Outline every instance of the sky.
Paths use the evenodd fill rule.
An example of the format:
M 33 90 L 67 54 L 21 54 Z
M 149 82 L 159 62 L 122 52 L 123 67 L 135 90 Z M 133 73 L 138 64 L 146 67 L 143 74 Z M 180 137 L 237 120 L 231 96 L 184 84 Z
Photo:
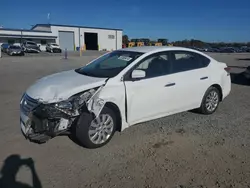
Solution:
M 195 39 L 210 42 L 250 42 L 250 0 L 157 0 L 72 0 L 44 0 L 40 1 L 32 0 L 1 0 L 0 7 L 0 25 L 6 28 L 18 28 L 29 29 L 33 25 L 40 23 L 46 23 L 57 24 L 80 25 L 94 27 L 103 27 L 123 29 L 123 34 L 127 34 L 130 38 L 148 38 L 153 39 L 162 38 L 166 38 L 170 41 L 189 39 Z M 50 20 L 48 20 L 48 14 L 50 14 Z

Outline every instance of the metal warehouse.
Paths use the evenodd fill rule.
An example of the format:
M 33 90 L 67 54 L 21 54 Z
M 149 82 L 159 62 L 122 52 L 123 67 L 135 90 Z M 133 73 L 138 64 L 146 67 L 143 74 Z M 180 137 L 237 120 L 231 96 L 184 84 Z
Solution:
M 41 50 L 44 51 L 47 43 L 55 43 L 59 44 L 62 49 L 66 49 L 69 51 L 73 51 L 81 49 L 86 50 L 114 50 L 122 48 L 122 29 L 103 28 L 99 28 L 80 26 L 65 25 L 49 24 L 37 24 L 29 30 L 20 29 L 16 29 L 0 28 L 0 44 L 5 43 L 17 45 L 27 40 L 35 42 L 39 45 Z

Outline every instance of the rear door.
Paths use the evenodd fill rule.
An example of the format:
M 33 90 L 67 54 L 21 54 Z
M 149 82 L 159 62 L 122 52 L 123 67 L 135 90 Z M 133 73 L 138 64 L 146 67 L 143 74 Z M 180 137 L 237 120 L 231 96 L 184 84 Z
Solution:
M 178 94 L 175 96 L 179 102 L 177 106 L 176 111 L 180 111 L 187 110 L 199 107 L 203 97 L 206 90 L 210 87 L 211 81 L 210 77 L 211 73 L 208 66 L 209 66 L 210 60 L 204 56 L 194 52 L 188 51 L 171 51 L 171 58 L 172 70 L 171 74 L 175 81 L 175 85 L 178 90 Z

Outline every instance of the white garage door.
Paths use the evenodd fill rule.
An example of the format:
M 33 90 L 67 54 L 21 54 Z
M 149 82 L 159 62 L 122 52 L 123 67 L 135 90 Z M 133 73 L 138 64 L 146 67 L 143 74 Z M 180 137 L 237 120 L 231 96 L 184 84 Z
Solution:
M 62 49 L 63 51 L 66 47 L 68 51 L 74 51 L 74 32 L 71 32 L 59 31 L 59 42 L 60 46 Z

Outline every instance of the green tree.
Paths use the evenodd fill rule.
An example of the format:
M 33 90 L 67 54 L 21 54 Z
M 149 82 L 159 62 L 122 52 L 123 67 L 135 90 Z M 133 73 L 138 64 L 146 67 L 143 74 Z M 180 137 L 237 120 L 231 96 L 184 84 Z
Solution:
M 127 35 L 123 35 L 122 38 L 122 43 L 127 45 L 129 43 L 129 39 Z
M 164 46 L 168 44 L 168 39 L 164 39 L 160 38 L 159 40 L 158 38 L 158 42 L 162 43 L 163 46 L 164 44 Z

